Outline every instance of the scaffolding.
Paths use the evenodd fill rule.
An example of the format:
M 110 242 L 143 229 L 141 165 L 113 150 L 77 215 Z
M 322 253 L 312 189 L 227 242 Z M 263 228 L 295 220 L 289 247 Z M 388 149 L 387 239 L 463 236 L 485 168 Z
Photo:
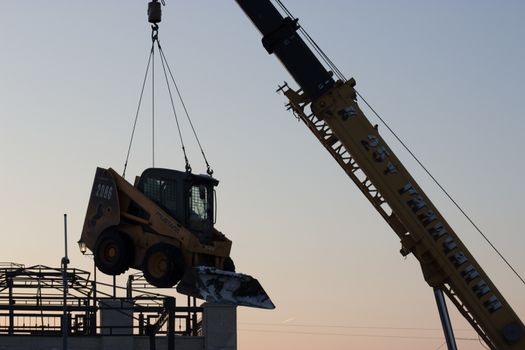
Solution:
M 156 335 L 167 335 L 169 340 L 176 336 L 202 336 L 202 307 L 195 306 L 197 302 L 189 300 L 187 306 L 176 306 L 174 297 L 146 291 L 148 288 L 140 274 L 130 275 L 126 288 L 126 298 L 116 298 L 97 289 L 101 283 L 90 279 L 90 272 L 69 267 L 66 274 L 67 278 L 68 296 L 64 306 L 62 270 L 42 265 L 26 267 L 22 264 L 10 263 L 0 263 L 0 335 L 26 336 L 61 336 L 64 329 L 63 319 L 67 320 L 68 336 L 97 336 L 146 335 L 152 337 Z M 114 314 L 120 314 L 130 322 L 124 326 L 116 325 L 108 325 L 103 322 L 104 313 L 108 314 L 108 310 Z M 135 288 L 140 284 L 141 290 Z M 65 309 L 67 317 L 63 318 Z

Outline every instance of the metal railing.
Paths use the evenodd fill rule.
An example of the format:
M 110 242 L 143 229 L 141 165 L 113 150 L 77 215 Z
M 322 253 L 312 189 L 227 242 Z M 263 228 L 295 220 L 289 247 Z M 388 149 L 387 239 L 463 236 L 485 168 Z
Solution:
M 139 296 L 133 296 L 133 287 L 129 286 L 126 298 L 113 298 L 97 290 L 97 283 L 89 279 L 89 272 L 77 269 L 67 269 L 68 292 L 67 305 L 67 328 L 69 336 L 92 336 L 153 335 L 184 336 L 196 336 L 201 334 L 202 308 L 195 305 L 191 306 L 188 299 L 188 306 L 176 306 L 174 297 L 141 291 Z M 12 263 L 0 263 L 0 336 L 18 335 L 61 336 L 63 329 L 63 287 L 61 270 L 41 265 L 28 267 Z M 126 321 L 126 325 L 101 325 L 104 312 L 112 312 Z M 134 275 L 136 279 L 141 280 L 139 276 Z

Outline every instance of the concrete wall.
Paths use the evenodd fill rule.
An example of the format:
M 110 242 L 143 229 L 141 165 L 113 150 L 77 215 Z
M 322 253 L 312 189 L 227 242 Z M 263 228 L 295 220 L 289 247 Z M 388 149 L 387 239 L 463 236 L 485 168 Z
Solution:
M 236 315 L 236 308 L 229 305 L 209 304 L 204 304 L 203 323 L 203 330 L 205 341 L 205 350 L 237 350 L 237 331 L 236 326 L 237 322 Z
M 117 334 L 122 335 L 133 335 L 133 303 L 117 299 L 102 298 L 99 300 L 100 326 L 101 328 L 100 333 L 103 335 Z
M 110 337 L 106 336 L 90 337 L 68 337 L 68 350 L 149 350 L 149 337 L 143 336 L 116 336 Z M 62 338 L 58 337 L 26 336 L 0 336 L 0 350 L 62 350 Z M 203 350 L 205 345 L 204 337 L 176 337 L 175 342 L 175 350 Z M 157 349 L 167 349 L 167 337 L 158 337 L 156 340 Z

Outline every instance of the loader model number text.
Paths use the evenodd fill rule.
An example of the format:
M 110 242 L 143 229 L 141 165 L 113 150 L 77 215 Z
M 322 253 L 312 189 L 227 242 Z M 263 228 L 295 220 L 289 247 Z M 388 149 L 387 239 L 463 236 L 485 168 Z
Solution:
M 108 185 L 98 184 L 96 190 L 95 196 L 101 198 L 108 200 L 110 200 L 112 196 L 113 188 L 111 185 Z

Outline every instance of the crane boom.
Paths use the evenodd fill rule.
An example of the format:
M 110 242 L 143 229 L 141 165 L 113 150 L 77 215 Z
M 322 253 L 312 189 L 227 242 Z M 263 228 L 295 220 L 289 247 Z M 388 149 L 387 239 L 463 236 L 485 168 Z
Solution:
M 364 114 L 358 105 L 354 78 L 347 81 L 335 81 L 329 71 L 322 65 L 297 32 L 299 27 L 297 21 L 288 17 L 283 17 L 269 0 L 235 0 L 263 35 L 262 43 L 268 52 L 276 55 L 301 88 L 296 91 L 286 86 L 282 87 L 289 101 L 288 107 L 304 122 L 400 238 L 402 246 L 401 253 L 405 256 L 412 253 L 420 263 L 424 278 L 430 286 L 441 289 L 489 346 L 493 349 L 525 350 L 525 327 L 523 323 L 454 231 Z

